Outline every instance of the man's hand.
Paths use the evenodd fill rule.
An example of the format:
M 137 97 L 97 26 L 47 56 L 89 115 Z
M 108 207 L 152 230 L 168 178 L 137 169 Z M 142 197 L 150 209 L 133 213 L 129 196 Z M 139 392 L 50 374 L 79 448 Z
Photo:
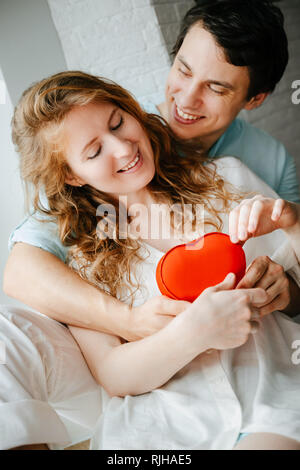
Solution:
M 261 316 L 263 316 L 278 310 L 282 311 L 289 305 L 291 300 L 290 291 L 290 282 L 282 266 L 274 262 L 267 256 L 260 256 L 253 261 L 249 266 L 245 275 L 238 284 L 236 288 L 239 289 L 241 288 L 246 289 L 257 287 L 263 288 L 267 294 L 267 301 L 260 305 L 258 307 Z

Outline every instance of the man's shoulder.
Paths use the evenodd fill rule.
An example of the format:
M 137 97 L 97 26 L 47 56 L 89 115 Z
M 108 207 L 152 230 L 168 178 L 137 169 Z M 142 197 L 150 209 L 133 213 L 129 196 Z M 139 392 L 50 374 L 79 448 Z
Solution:
M 210 156 L 230 155 L 234 155 L 240 158 L 244 163 L 255 171 L 261 166 L 274 166 L 282 170 L 291 158 L 283 144 L 266 132 L 258 128 L 241 118 L 236 118 L 210 151 Z
M 228 130 L 229 132 L 225 136 L 224 143 L 229 145 L 230 144 L 239 146 L 243 150 L 251 149 L 252 154 L 254 149 L 257 153 L 257 155 L 263 154 L 265 158 L 270 158 L 275 161 L 279 158 L 291 158 L 283 143 L 278 140 L 267 132 L 259 128 L 242 118 L 236 118 Z
M 244 119 L 239 117 L 235 119 L 231 125 L 225 133 L 230 138 L 235 137 L 236 139 L 249 140 L 253 143 L 257 145 L 261 143 L 265 144 L 266 143 L 275 145 L 279 147 L 284 148 L 283 144 L 275 138 L 265 131 L 261 129 L 250 123 Z
M 266 132 L 257 128 L 250 123 L 240 118 L 236 118 L 225 132 L 212 148 L 209 153 L 211 157 L 230 155 L 238 157 L 243 163 L 279 194 L 282 198 L 297 202 L 299 201 L 299 193 L 295 162 L 282 143 L 277 140 Z

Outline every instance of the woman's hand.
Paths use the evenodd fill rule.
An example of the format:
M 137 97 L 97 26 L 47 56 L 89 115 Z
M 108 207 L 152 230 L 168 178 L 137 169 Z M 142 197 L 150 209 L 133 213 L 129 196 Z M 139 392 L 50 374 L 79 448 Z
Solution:
M 130 330 L 132 333 L 132 337 L 128 341 L 135 341 L 151 335 L 164 327 L 177 315 L 184 311 L 187 307 L 191 305 L 189 302 L 185 301 L 174 300 L 162 295 L 160 295 L 150 299 L 140 306 L 134 307 L 130 310 L 130 318 L 129 320 L 131 324 Z
M 205 337 L 205 344 L 207 349 L 216 349 L 221 350 L 235 348 L 241 346 L 248 340 L 249 334 L 255 330 L 258 325 L 255 321 L 257 317 L 256 306 L 266 301 L 267 296 L 264 290 L 260 288 L 248 289 L 234 289 L 235 281 L 235 275 L 231 273 L 219 284 L 213 287 L 207 289 L 187 308 L 185 315 L 189 314 L 189 320 L 194 331 L 195 338 Z
M 277 199 L 267 198 L 261 195 L 258 195 L 252 198 L 244 200 L 230 212 L 229 219 L 229 232 L 230 238 L 233 243 L 244 242 L 250 238 L 260 236 L 271 232 L 278 229 L 289 230 L 298 224 L 300 219 L 300 212 L 299 205 L 282 199 Z
M 290 291 L 290 282 L 282 266 L 274 262 L 267 256 L 259 256 L 249 266 L 245 275 L 240 281 L 236 287 L 238 289 L 244 288 L 245 289 L 249 289 L 255 287 L 259 287 L 265 290 L 267 295 L 267 301 L 258 306 L 261 317 L 277 310 L 284 310 L 289 305 L 291 300 Z

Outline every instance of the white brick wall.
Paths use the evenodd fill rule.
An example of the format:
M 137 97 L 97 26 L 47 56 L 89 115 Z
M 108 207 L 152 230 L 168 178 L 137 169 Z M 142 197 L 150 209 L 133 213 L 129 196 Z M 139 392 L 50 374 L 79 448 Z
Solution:
M 159 22 L 170 23 L 172 31 L 167 37 L 176 37 L 180 14 L 188 9 L 192 2 L 190 0 L 164 1 L 158 4 L 159 16 L 150 0 L 48 0 L 50 11 L 60 39 L 66 60 L 69 69 L 78 69 L 113 79 L 128 89 L 137 97 L 159 100 L 163 95 L 165 82 L 170 65 L 170 59 L 160 27 Z
M 165 42 L 169 54 L 170 54 L 176 40 L 177 36 L 179 32 L 180 22 L 187 10 L 196 5 L 193 0 L 152 0 L 158 20 Z

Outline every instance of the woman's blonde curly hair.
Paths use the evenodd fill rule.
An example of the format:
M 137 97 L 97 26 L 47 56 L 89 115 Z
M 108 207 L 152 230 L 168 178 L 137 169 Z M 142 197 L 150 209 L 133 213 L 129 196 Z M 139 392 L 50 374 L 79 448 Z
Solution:
M 16 107 L 12 121 L 12 134 L 13 140 L 21 157 L 20 166 L 21 176 L 26 185 L 26 194 L 29 195 L 29 188 L 34 189 L 30 200 L 35 211 L 48 215 L 57 222 L 60 238 L 63 244 L 69 247 L 69 263 L 74 266 L 74 261 L 81 276 L 89 282 L 104 289 L 113 296 L 124 300 L 121 294 L 126 286 L 130 291 L 129 299 L 133 302 L 134 293 L 140 286 L 134 274 L 136 263 L 142 260 L 139 240 L 129 237 L 123 239 L 119 236 L 118 213 L 118 203 L 105 193 L 90 186 L 77 187 L 66 184 L 66 178 L 71 172 L 64 155 L 63 130 L 64 120 L 74 106 L 82 106 L 92 103 L 112 103 L 131 115 L 138 121 L 149 137 L 153 151 L 156 173 L 148 188 L 158 202 L 162 201 L 171 204 L 180 204 L 182 211 L 185 204 L 204 204 L 211 217 L 204 222 L 211 225 L 219 232 L 222 228 L 220 212 L 227 211 L 231 201 L 239 201 L 242 196 L 233 190 L 229 190 L 224 181 L 217 173 L 214 164 L 206 165 L 211 161 L 198 145 L 178 139 L 164 120 L 159 116 L 146 113 L 126 90 L 112 81 L 77 71 L 69 71 L 56 74 L 35 84 L 25 91 Z M 97 225 L 99 221 L 96 212 L 99 204 L 113 204 L 116 212 L 116 228 L 113 238 L 105 238 L 97 236 Z M 216 200 L 222 201 L 222 209 L 214 207 Z M 42 193 L 47 197 L 48 207 L 43 204 Z

